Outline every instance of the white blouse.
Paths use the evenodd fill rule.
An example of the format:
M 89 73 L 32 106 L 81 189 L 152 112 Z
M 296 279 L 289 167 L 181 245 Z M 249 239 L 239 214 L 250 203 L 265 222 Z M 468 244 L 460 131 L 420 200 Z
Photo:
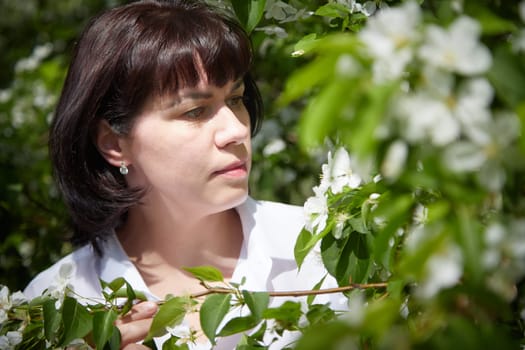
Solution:
M 298 272 L 293 252 L 296 239 L 304 224 L 304 214 L 301 207 L 266 201 L 258 201 L 248 198 L 245 202 L 236 208 L 241 219 L 244 238 L 240 255 L 230 282 L 240 283 L 244 279 L 243 289 L 251 291 L 281 291 L 310 290 L 327 274 L 317 250 L 309 254 Z M 102 298 L 99 280 L 110 282 L 118 277 L 123 277 L 136 290 L 141 291 L 151 300 L 160 300 L 158 296 L 151 293 L 137 269 L 127 256 L 115 235 L 102 244 L 103 255 L 99 257 L 89 245 L 79 248 L 36 276 L 25 289 L 24 294 L 30 299 L 42 294 L 44 290 L 57 282 L 60 266 L 68 264 L 75 268 L 69 282 L 74 288 L 75 293 L 86 298 Z M 333 309 L 346 309 L 347 298 L 340 294 L 324 294 L 316 297 L 315 303 L 330 303 Z M 234 349 L 241 335 L 234 335 L 219 339 L 214 349 Z M 287 345 L 298 336 L 286 331 L 282 338 L 272 345 L 271 349 L 279 349 Z M 286 300 L 305 301 L 305 297 L 297 298 L 275 297 L 270 302 L 270 306 L 275 307 Z M 321 288 L 330 288 L 338 286 L 332 276 L 327 276 Z M 196 344 L 192 349 L 209 349 L 211 344 Z M 239 310 L 234 315 L 230 314 L 225 317 L 224 324 L 235 316 L 239 316 Z M 157 345 L 161 344 L 163 339 L 157 339 Z

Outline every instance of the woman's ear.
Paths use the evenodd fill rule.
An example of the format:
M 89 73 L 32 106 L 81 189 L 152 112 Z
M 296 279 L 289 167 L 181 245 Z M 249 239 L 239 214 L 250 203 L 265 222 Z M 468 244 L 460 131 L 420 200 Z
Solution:
M 100 153 L 106 160 L 110 164 L 116 167 L 120 167 L 122 163 L 126 164 L 130 163 L 126 157 L 122 136 L 118 134 L 114 131 L 106 120 L 101 120 L 97 126 L 95 138 L 96 147 L 97 147 Z

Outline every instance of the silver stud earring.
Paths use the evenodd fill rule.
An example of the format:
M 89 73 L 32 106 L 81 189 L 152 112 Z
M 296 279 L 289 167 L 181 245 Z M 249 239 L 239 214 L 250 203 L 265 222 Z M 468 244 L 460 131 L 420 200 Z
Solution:
M 125 162 L 122 161 L 120 166 L 119 170 L 122 175 L 124 175 L 128 174 L 129 171 L 125 163 Z

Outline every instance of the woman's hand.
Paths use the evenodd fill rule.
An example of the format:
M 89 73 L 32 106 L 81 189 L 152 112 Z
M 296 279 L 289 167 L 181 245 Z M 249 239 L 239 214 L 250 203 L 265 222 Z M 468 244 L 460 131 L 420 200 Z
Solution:
M 155 302 L 149 301 L 141 302 L 133 306 L 131 310 L 124 316 L 118 319 L 114 324 L 118 327 L 121 334 L 121 348 L 124 350 L 145 350 L 150 348 L 143 345 L 135 344 L 140 341 L 141 341 L 146 337 L 151 325 L 153 317 L 158 310 L 158 306 Z

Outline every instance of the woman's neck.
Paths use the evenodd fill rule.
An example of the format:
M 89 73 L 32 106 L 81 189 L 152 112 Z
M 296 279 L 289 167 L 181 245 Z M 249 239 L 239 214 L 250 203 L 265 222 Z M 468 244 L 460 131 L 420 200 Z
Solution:
M 166 291 L 173 293 L 195 292 L 203 287 L 183 270 L 187 267 L 209 265 L 217 268 L 222 272 L 226 279 L 230 278 L 237 263 L 243 240 L 242 227 L 240 217 L 235 209 L 230 209 L 216 214 L 205 216 L 192 220 L 171 220 L 169 215 L 161 215 L 157 212 L 153 217 L 140 209 L 130 211 L 127 222 L 117 233 L 119 240 L 130 259 L 135 265 L 152 291 L 159 296 L 164 296 Z

